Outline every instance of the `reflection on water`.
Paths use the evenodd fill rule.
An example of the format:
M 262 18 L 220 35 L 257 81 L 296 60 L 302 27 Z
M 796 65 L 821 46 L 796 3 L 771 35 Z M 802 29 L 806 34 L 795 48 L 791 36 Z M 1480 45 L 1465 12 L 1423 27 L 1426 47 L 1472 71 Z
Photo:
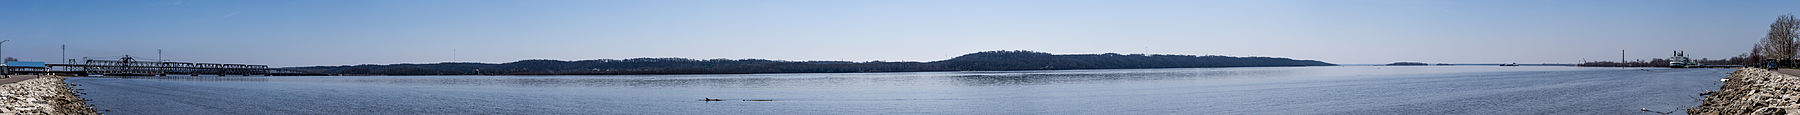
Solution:
M 1717 87 L 1706 83 L 1723 76 L 1729 69 L 1593 68 L 1559 67 L 1506 67 L 1470 66 L 1392 67 L 1364 66 L 1360 67 L 1288 67 L 1001 71 L 869 73 L 731 74 L 709 75 L 509 76 L 322 76 L 300 77 L 180 77 L 74 78 L 68 82 L 79 84 L 98 107 L 124 113 L 217 114 L 251 113 L 328 114 L 340 112 L 406 114 L 740 114 L 1104 114 L 1320 114 L 1343 113 L 1432 113 L 1451 114 L 1490 111 L 1516 111 L 1528 113 L 1615 114 L 1636 112 L 1636 108 L 1673 107 L 1693 91 Z M 752 99 L 776 100 L 767 102 L 697 102 L 699 98 Z M 1573 97 L 1602 97 L 1611 99 L 1556 101 Z

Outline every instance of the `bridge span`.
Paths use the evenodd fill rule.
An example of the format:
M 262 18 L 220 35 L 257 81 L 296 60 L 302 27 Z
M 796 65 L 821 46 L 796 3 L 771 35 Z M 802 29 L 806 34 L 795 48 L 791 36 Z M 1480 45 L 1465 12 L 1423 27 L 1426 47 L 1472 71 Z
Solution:
M 128 56 L 115 60 L 104 60 L 86 59 L 79 61 L 70 61 L 76 63 L 54 64 L 44 64 L 40 67 L 30 67 L 8 66 L 5 70 L 10 73 L 44 73 L 71 74 L 83 76 L 95 75 L 114 76 L 158 76 L 181 75 L 195 76 L 208 75 L 226 76 L 230 75 L 253 76 L 296 76 L 319 75 L 329 75 L 325 74 L 298 71 L 275 68 L 270 68 L 266 65 L 234 64 L 208 63 L 178 62 L 152 61 L 141 61 Z

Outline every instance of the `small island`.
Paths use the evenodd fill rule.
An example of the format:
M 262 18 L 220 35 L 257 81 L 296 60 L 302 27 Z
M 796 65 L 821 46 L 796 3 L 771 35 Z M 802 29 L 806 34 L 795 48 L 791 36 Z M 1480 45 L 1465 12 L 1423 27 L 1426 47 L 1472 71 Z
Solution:
M 1427 66 L 1432 64 L 1429 64 L 1421 62 L 1394 62 L 1396 63 L 1386 64 L 1386 66 Z
M 571 61 L 549 60 L 526 60 L 500 64 L 477 63 L 400 64 L 384 65 L 324 66 L 285 68 L 294 70 L 345 75 L 605 75 L 628 74 L 737 74 L 760 73 L 840 73 L 863 72 L 914 72 L 937 71 L 981 71 L 1103 69 L 1185 68 L 1220 67 L 1265 67 L 1288 66 L 1335 66 L 1335 64 L 1312 60 L 1296 60 L 1287 58 L 1210 56 L 1150 54 L 1118 54 L 1114 53 L 1094 54 L 1057 54 L 1029 51 L 985 51 L 960 56 L 945 60 L 926 62 L 889 62 L 877 61 L 861 62 L 839 61 L 790 61 L 755 59 L 715 59 L 701 60 L 681 58 L 639 58 L 618 60 L 606 59 Z

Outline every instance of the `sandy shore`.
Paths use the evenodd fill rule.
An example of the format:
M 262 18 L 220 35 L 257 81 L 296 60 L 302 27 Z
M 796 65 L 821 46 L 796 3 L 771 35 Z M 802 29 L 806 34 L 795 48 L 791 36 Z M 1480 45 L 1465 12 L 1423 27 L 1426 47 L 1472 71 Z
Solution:
M 97 114 L 97 112 L 82 101 L 83 99 L 77 96 L 76 93 L 65 84 L 62 76 L 42 76 L 44 77 L 26 80 L 8 84 L 0 85 L 0 105 L 5 107 L 0 109 L 0 114 L 8 115 L 27 114 L 48 114 L 52 115 L 75 114 Z M 39 77 L 28 75 L 14 75 L 10 77 Z

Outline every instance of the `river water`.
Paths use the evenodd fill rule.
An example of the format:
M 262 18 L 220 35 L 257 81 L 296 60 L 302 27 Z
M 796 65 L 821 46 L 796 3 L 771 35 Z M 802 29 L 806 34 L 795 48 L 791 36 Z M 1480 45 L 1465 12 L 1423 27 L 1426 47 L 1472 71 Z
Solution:
M 1698 93 L 1719 88 L 1718 79 L 1725 77 L 1733 69 L 1691 69 L 1641 68 L 1454 66 L 1322 66 L 1318 67 L 1269 67 L 1013 71 L 761 74 L 681 75 L 517 76 L 334 76 L 262 77 L 194 77 L 68 78 L 96 108 L 107 114 L 529 114 L 1644 114 L 1638 109 L 1647 108 L 1659 111 L 1698 104 Z M 720 98 L 726 101 L 697 101 L 703 98 Z

